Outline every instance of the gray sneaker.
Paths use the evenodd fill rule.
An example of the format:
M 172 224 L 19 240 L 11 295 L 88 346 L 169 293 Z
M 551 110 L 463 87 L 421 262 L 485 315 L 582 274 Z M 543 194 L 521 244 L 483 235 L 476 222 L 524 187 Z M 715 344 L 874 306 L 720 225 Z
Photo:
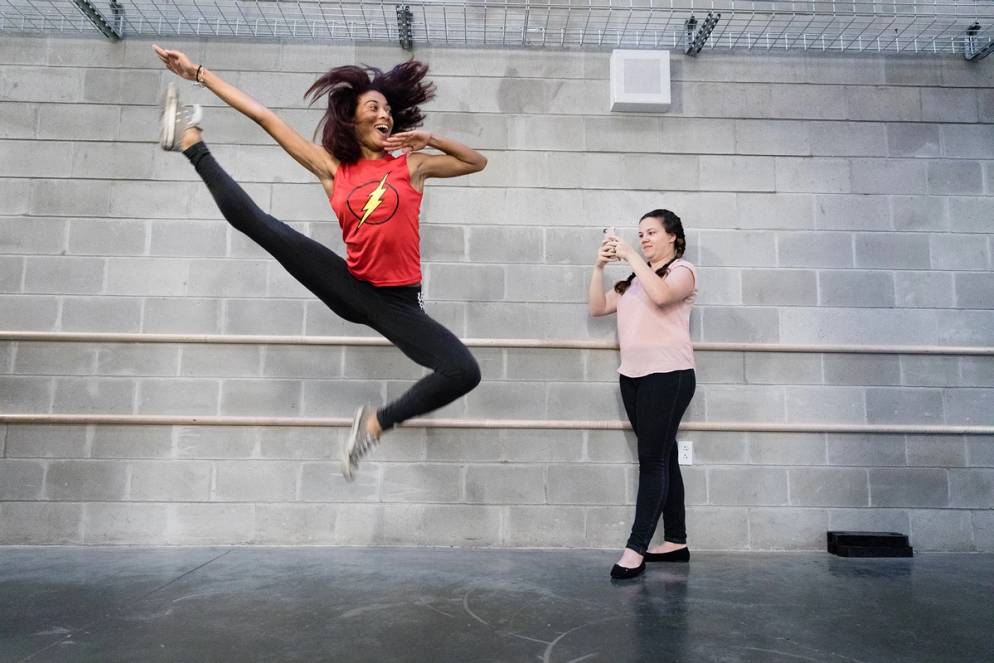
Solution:
M 375 437 L 366 430 L 365 423 L 374 410 L 369 406 L 365 405 L 357 409 L 348 438 L 344 441 L 341 450 L 342 474 L 347 481 L 353 481 L 357 472 L 360 459 L 364 456 L 379 442 L 379 438 Z
M 160 146 L 167 151 L 180 151 L 180 141 L 184 131 L 188 128 L 198 126 L 203 116 L 202 107 L 198 104 L 181 106 L 178 89 L 176 83 L 169 83 L 161 105 L 160 136 Z

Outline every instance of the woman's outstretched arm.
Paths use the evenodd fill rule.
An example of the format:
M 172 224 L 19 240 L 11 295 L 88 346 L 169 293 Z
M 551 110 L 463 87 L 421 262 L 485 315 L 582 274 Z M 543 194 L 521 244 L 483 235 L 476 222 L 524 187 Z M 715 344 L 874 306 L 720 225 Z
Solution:
M 410 160 L 413 185 L 419 189 L 425 179 L 432 177 L 454 177 L 473 173 L 483 170 L 487 163 L 487 158 L 475 150 L 454 140 L 443 138 L 422 130 L 413 130 L 394 134 L 385 141 L 384 148 L 390 151 L 401 150 L 411 155 Z M 440 155 L 410 154 L 425 148 L 431 147 L 444 153 Z
M 279 145 L 297 161 L 324 182 L 332 180 L 339 164 L 323 147 L 307 140 L 272 111 L 236 87 L 224 81 L 221 77 L 202 66 L 194 65 L 182 51 L 164 49 L 156 45 L 152 45 L 155 52 L 168 69 L 185 79 L 198 82 L 208 89 L 228 105 L 253 120 L 275 139 Z

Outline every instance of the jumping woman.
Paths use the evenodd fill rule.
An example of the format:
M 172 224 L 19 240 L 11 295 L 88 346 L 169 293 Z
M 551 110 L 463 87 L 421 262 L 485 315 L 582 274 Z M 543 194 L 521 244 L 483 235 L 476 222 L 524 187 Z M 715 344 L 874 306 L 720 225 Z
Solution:
M 434 85 L 426 81 L 427 65 L 411 60 L 384 72 L 373 67 L 342 66 L 331 69 L 306 91 L 312 103 L 327 96 L 327 110 L 319 125 L 321 144 L 308 141 L 270 110 L 202 65 L 194 65 L 183 52 L 152 46 L 169 71 L 208 89 L 224 102 L 259 124 L 286 152 L 318 178 L 339 221 L 346 250 L 345 259 L 261 210 L 218 164 L 202 140 L 200 106 L 181 106 L 175 84 L 170 84 L 162 109 L 161 144 L 164 150 L 183 151 L 205 183 L 227 221 L 270 253 L 288 272 L 344 320 L 369 326 L 384 336 L 414 362 L 433 370 L 398 399 L 378 409 L 366 404 L 359 408 L 341 451 L 343 476 L 352 481 L 361 458 L 394 426 L 410 418 L 440 408 L 472 390 L 481 380 L 476 359 L 454 334 L 426 314 L 421 303 L 419 212 L 426 179 L 434 177 L 454 177 L 481 171 L 487 162 L 484 156 L 460 143 L 418 129 L 424 118 L 419 106 L 434 98 Z M 425 147 L 437 149 L 441 154 L 423 154 Z

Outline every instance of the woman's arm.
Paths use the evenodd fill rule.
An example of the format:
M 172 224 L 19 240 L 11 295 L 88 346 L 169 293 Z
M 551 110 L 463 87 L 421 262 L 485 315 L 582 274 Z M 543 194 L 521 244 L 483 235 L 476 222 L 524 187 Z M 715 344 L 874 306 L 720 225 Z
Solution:
M 613 313 L 617 310 L 617 293 L 612 289 L 605 293 L 603 282 L 604 267 L 613 257 L 613 252 L 606 239 L 601 245 L 588 288 L 588 310 L 591 316 L 597 317 Z
M 307 140 L 269 109 L 204 67 L 195 65 L 180 51 L 163 49 L 156 45 L 152 45 L 159 57 L 169 70 L 188 80 L 196 81 L 208 89 L 228 105 L 256 122 L 277 141 L 279 145 L 297 161 L 323 181 L 333 179 L 339 163 L 323 147 Z
M 409 154 L 409 160 L 412 186 L 419 190 L 422 188 L 424 180 L 430 177 L 455 177 L 481 171 L 487 165 L 487 159 L 477 151 L 456 141 L 443 138 L 421 130 L 412 130 L 391 135 L 385 142 L 384 148 L 391 151 L 400 149 Z M 445 153 L 440 155 L 414 154 L 426 147 L 431 147 Z
M 693 292 L 694 286 L 694 276 L 689 269 L 671 270 L 667 278 L 660 277 L 645 261 L 637 250 L 618 238 L 616 245 L 617 256 L 630 264 L 643 289 L 652 302 L 658 306 L 662 306 L 683 300 Z

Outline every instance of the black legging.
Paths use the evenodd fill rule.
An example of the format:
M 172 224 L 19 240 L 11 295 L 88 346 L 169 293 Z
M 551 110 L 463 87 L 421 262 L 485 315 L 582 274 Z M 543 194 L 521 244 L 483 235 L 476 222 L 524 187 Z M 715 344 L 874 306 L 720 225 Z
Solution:
M 303 235 L 261 210 L 246 193 L 218 164 L 202 141 L 184 151 L 205 183 L 227 221 L 270 253 L 288 272 L 339 316 L 351 322 L 365 324 L 380 333 L 417 364 L 431 369 L 433 373 L 421 379 L 399 398 L 377 411 L 377 419 L 384 430 L 412 417 L 438 409 L 472 390 L 480 381 L 480 367 L 465 345 L 450 331 L 427 315 L 420 305 L 420 286 L 378 287 L 354 277 L 349 273 L 344 259 L 323 245 Z
M 679 467 L 676 436 L 680 421 L 694 394 L 696 385 L 695 370 L 687 369 L 665 373 L 655 373 L 639 378 L 620 376 L 620 386 L 625 409 L 637 437 L 639 468 L 639 478 L 635 517 L 631 533 L 626 547 L 645 555 L 661 515 L 664 523 L 665 540 L 674 543 L 687 543 L 683 482 Z

